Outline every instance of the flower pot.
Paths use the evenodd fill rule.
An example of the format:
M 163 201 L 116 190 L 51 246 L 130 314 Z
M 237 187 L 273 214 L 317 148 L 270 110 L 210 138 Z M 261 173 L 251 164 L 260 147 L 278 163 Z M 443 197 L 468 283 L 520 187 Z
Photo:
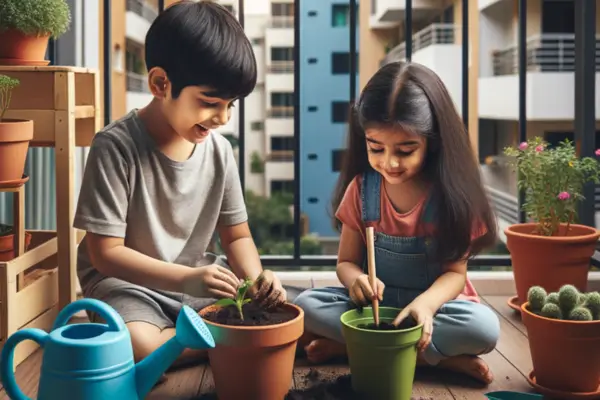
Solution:
M 4 118 L 0 123 L 0 185 L 7 182 L 19 180 L 23 177 L 26 159 L 30 141 L 33 137 L 33 121 L 29 120 L 17 120 Z
M 14 259 L 15 257 L 14 238 L 14 234 L 9 234 L 11 235 L 0 236 L 0 262 L 6 262 Z M 24 247 L 26 251 L 30 244 L 32 236 L 29 232 L 25 232 L 25 243 Z
M 49 61 L 45 60 L 46 53 L 49 39 L 49 35 L 39 36 L 30 36 L 25 34 L 20 31 L 13 29 L 10 29 L 0 32 L 0 65 L 14 65 L 41 66 L 48 65 Z
M 558 291 L 564 284 L 572 284 L 581 291 L 586 291 L 591 257 L 594 252 L 597 241 L 600 236 L 600 231 L 592 227 L 574 224 L 570 225 L 568 236 L 540 236 L 532 233 L 536 226 L 533 222 L 510 225 L 505 231 L 507 239 L 507 247 L 510 252 L 519 306 L 527 301 L 527 292 L 531 286 L 541 286 L 549 292 Z M 560 233 L 564 235 L 566 224 L 562 224 Z
M 265 324 L 264 317 L 281 317 L 273 321 L 284 320 L 286 321 L 269 325 L 239 326 L 214 322 L 215 314 L 223 308 L 213 305 L 203 308 L 199 313 L 204 320 L 215 340 L 216 346 L 208 351 L 209 359 L 217 395 L 220 400 L 282 400 L 292 386 L 294 364 L 297 342 L 304 330 L 304 313 L 302 309 L 292 304 L 285 304 L 276 315 L 264 311 L 256 319 L 252 313 L 252 303 L 244 306 L 245 319 L 249 321 L 259 319 Z
M 547 390 L 570 393 L 591 393 L 598 392 L 600 384 L 600 321 L 576 321 L 552 319 L 537 315 L 528 310 L 528 302 L 521 306 L 522 319 L 527 331 L 536 384 Z M 600 393 L 597 393 L 599 399 Z
M 352 385 L 355 392 L 366 397 L 381 400 L 410 400 L 412 391 L 417 359 L 417 350 L 416 345 L 422 334 L 422 325 L 415 326 L 405 329 L 390 331 L 364 329 L 358 326 L 373 323 L 372 307 L 365 307 L 362 312 L 351 310 L 344 313 L 341 317 L 342 328 L 346 343 L 351 373 Z M 391 323 L 401 310 L 396 308 L 386 307 L 379 307 L 380 323 L 385 322 Z

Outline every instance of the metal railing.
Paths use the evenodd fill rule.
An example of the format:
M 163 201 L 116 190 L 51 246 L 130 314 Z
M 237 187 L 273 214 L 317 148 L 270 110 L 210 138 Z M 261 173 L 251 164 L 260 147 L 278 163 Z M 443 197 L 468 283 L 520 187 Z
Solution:
M 595 9 L 592 2 L 575 2 L 576 25 L 575 47 L 577 51 L 574 61 L 577 65 L 575 72 L 575 98 L 576 120 L 575 139 L 582 156 L 592 156 L 595 148 L 595 106 L 594 102 L 595 86 L 585 83 L 592 81 L 595 73 L 593 40 L 595 33 L 595 12 L 590 12 L 589 8 Z M 300 159 L 302 141 L 300 139 L 301 126 L 300 115 L 302 85 L 300 78 L 301 63 L 294 63 L 294 107 L 274 107 L 268 110 L 268 116 L 275 117 L 294 118 L 294 198 L 292 210 L 294 226 L 293 255 L 261 256 L 262 265 L 267 266 L 287 267 L 336 266 L 337 255 L 310 256 L 302 255 L 300 246 L 302 233 L 300 229 L 302 218 L 301 206 L 302 193 Z M 526 95 L 528 58 L 527 33 L 527 0 L 518 0 L 518 96 L 515 100 L 519 105 L 518 142 L 526 141 L 527 136 L 527 120 Z M 104 18 L 104 45 L 103 53 L 104 83 L 104 110 L 106 124 L 111 123 L 111 78 L 112 64 L 110 19 Z M 462 103 L 468 105 L 469 88 L 468 83 L 469 38 L 468 31 L 468 12 L 472 1 L 462 0 L 462 19 L 463 23 L 461 32 L 462 62 Z M 356 39 L 356 1 L 350 0 L 350 22 L 348 32 L 350 46 L 349 100 L 352 103 L 356 97 L 356 56 L 357 52 Z M 305 56 L 302 51 L 300 18 L 272 18 L 271 25 L 294 27 L 294 60 L 300 60 Z M 246 126 L 244 108 L 244 99 L 240 99 L 238 121 L 239 125 L 240 181 L 245 186 L 245 134 Z M 587 186 L 583 193 L 586 199 L 582 204 L 580 212 L 580 223 L 590 226 L 594 226 L 594 187 Z M 480 255 L 468 261 L 470 266 L 509 266 L 511 262 L 509 255 Z M 407 2 L 404 25 L 407 39 L 405 56 L 408 61 L 412 61 L 413 47 L 413 39 L 410 33 L 412 29 L 412 2 Z M 437 35 L 431 35 L 432 39 L 424 40 L 425 33 L 414 38 L 415 49 L 423 48 L 428 43 L 454 43 L 448 38 L 439 40 Z M 238 7 L 240 24 L 244 27 L 244 0 L 238 0 Z M 600 265 L 600 252 L 592 258 L 592 264 L 596 266 Z M 300 1 L 295 1 L 294 6 L 294 15 L 300 15 Z M 464 105 L 462 118 L 466 124 L 468 120 L 468 107 Z M 111 0 L 103 0 L 104 9 L 110 11 L 111 7 Z M 523 212 L 519 211 L 519 223 L 525 220 Z M 523 203 L 523 194 L 519 192 L 518 205 Z M 159 10 L 164 10 L 164 1 L 159 0 Z M 500 198 L 497 193 L 491 193 L 492 197 Z M 452 25 L 451 31 L 455 32 L 456 26 Z M 432 26 L 430 30 L 438 30 Z
M 269 65 L 268 64 L 267 69 L 269 73 L 278 74 L 282 74 L 293 73 L 294 71 L 294 61 L 292 60 L 287 60 L 283 61 L 271 61 Z
M 285 28 L 294 28 L 294 24 L 295 18 L 294 16 L 272 16 L 269 20 L 269 27 L 278 29 Z
M 158 11 L 149 5 L 149 4 L 142 0 L 126 0 L 126 10 L 131 11 L 137 14 L 149 22 L 153 22 L 158 15 Z
M 461 26 L 448 23 L 434 23 L 419 31 L 412 36 L 412 51 L 414 52 L 432 45 L 439 44 L 454 44 L 460 30 Z M 381 63 L 384 64 L 391 62 L 403 60 L 406 58 L 406 42 L 403 42 L 390 50 Z
M 147 76 L 128 71 L 126 78 L 126 87 L 127 91 L 145 93 L 150 93 L 147 81 Z
M 526 71 L 555 72 L 575 72 L 575 34 L 543 34 L 530 36 L 527 40 L 526 65 Z M 495 76 L 518 74 L 518 46 L 514 45 L 501 50 L 494 51 L 492 55 L 493 59 L 493 70 Z M 596 35 L 596 71 L 600 71 L 600 35 Z
M 294 107 L 292 106 L 276 106 L 268 109 L 267 110 L 267 118 L 294 118 L 295 112 Z
M 265 161 L 270 162 L 293 162 L 294 160 L 294 151 L 292 150 L 274 150 L 267 154 L 265 158 Z

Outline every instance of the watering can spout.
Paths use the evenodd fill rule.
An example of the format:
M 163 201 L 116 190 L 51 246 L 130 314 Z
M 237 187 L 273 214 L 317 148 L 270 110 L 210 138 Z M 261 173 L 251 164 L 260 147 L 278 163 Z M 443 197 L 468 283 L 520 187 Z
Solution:
M 215 346 L 214 338 L 202 320 L 194 310 L 187 306 L 183 306 L 178 316 L 176 323 L 176 332 L 175 336 L 166 342 L 160 347 L 141 361 L 136 364 L 135 378 L 138 398 L 145 398 L 168 368 L 172 365 L 181 354 L 185 348 L 189 348 L 199 350 L 214 348 Z

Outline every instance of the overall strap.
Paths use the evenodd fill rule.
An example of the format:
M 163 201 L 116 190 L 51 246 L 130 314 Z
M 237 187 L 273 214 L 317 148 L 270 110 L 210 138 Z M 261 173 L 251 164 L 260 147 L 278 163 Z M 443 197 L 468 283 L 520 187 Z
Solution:
M 380 196 L 381 192 L 381 175 L 377 172 L 371 169 L 362 174 L 361 194 L 362 212 L 362 218 L 363 222 L 370 222 L 379 221 L 380 217 L 380 210 L 381 200 Z

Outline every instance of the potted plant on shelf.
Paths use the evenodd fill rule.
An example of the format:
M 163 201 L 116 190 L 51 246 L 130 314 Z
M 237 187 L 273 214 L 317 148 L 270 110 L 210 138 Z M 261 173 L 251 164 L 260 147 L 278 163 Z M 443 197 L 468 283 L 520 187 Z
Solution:
M 418 326 L 412 318 L 405 319 L 398 327 L 391 324 L 401 310 L 396 308 L 388 307 L 379 307 L 379 325 L 375 327 L 372 307 L 366 307 L 361 310 L 355 309 L 345 312 L 341 317 L 342 327 L 347 349 L 353 390 L 358 394 L 370 398 L 384 400 L 410 400 L 411 398 L 417 360 L 417 350 L 416 346 L 422 334 L 422 324 Z
M 0 262 L 5 262 L 10 261 L 14 259 L 16 254 L 15 250 L 14 243 L 15 238 L 12 226 L 0 223 Z M 28 232 L 25 232 L 25 251 L 29 247 L 31 240 L 32 235 Z
M 208 352 L 217 395 L 220 400 L 256 399 L 265 400 L 282 400 L 290 389 L 293 377 L 293 371 L 297 342 L 304 330 L 304 313 L 299 307 L 288 303 L 275 309 L 267 310 L 245 296 L 254 282 L 247 278 L 240 286 L 235 299 L 223 299 L 201 310 L 199 314 L 204 320 L 215 340 L 216 347 Z
M 600 398 L 600 292 L 581 293 L 574 285 L 564 285 L 556 292 L 549 293 L 539 285 L 529 288 L 527 302 L 521 306 L 523 322 L 526 327 L 532 360 L 533 370 L 529 375 L 530 384 L 543 394 L 553 398 L 569 399 L 574 398 Z
M 69 6 L 65 0 L 1 0 L 0 5 L 0 65 L 46 65 L 50 62 L 45 60 L 49 37 L 57 38 L 68 30 L 71 20 L 71 16 Z
M 10 104 L 12 92 L 20 83 L 17 79 L 14 79 L 5 75 L 0 75 L 0 187 L 4 186 L 17 185 L 23 180 L 23 176 L 29 143 L 33 137 L 33 120 L 28 120 L 5 119 L 4 116 Z
M 537 137 L 521 144 L 516 148 L 505 148 L 505 154 L 511 157 L 511 163 L 515 166 L 518 177 L 518 187 L 525 192 L 525 201 L 522 207 L 530 222 L 514 224 L 505 229 L 506 243 L 511 256 L 517 295 L 509 300 L 509 305 L 517 311 L 526 300 L 528 289 L 533 286 L 541 286 L 548 291 L 555 291 L 565 284 L 570 283 L 582 291 L 586 291 L 591 257 L 594 252 L 600 233 L 596 228 L 577 224 L 577 206 L 583 198 L 582 192 L 585 182 L 600 183 L 600 165 L 596 159 L 589 157 L 579 158 L 572 143 L 568 140 L 551 149 L 541 138 Z M 600 157 L 600 150 L 596 150 L 596 155 Z

